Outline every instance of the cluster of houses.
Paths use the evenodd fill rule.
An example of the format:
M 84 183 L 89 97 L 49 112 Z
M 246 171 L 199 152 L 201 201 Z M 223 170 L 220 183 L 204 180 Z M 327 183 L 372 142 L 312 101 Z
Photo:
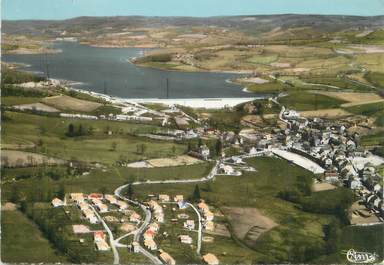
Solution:
M 384 218 L 383 198 L 382 185 L 382 178 L 371 163 L 375 158 L 379 164 L 384 162 L 381 158 L 375 157 L 369 152 L 359 145 L 359 134 L 355 132 L 348 132 L 348 124 L 336 123 L 317 118 L 309 119 L 300 117 L 298 112 L 285 110 L 282 115 L 287 122 L 288 128 L 282 132 L 281 139 L 283 139 L 284 147 L 291 151 L 310 159 L 325 169 L 323 180 L 330 183 L 344 185 L 354 190 L 363 197 L 360 198 L 366 203 L 367 207 L 383 218 Z
M 203 227 L 208 231 L 213 231 L 214 229 L 214 225 L 213 218 L 214 220 L 214 215 L 210 210 L 208 205 L 202 200 L 197 206 L 202 215 L 203 219 Z
M 194 150 L 189 151 L 188 154 L 189 155 L 196 158 L 204 160 L 208 160 L 210 157 L 210 149 L 206 146 L 208 145 L 201 145 L 196 151 Z
M 104 216 L 103 218 L 108 222 L 122 222 L 121 230 L 126 231 L 131 231 L 137 228 L 132 223 L 139 224 L 141 221 L 141 216 L 133 210 L 128 209 L 129 205 L 124 201 L 117 199 L 114 195 L 97 193 L 86 194 L 82 193 L 70 193 L 68 203 L 65 195 L 64 201 L 57 198 L 53 198 L 52 203 L 53 207 L 58 207 L 68 205 L 74 205 L 79 208 L 84 218 L 91 224 L 98 224 L 100 221 L 95 212 L 104 213 L 112 211 L 117 211 L 129 216 L 129 223 L 127 223 L 125 217 L 120 220 L 113 216 Z M 98 251 L 106 251 L 110 250 L 110 247 L 106 241 L 106 234 L 102 231 L 94 231 L 94 242 Z M 92 232 L 87 226 L 80 224 L 82 225 L 73 225 L 73 230 L 75 234 L 91 233 Z

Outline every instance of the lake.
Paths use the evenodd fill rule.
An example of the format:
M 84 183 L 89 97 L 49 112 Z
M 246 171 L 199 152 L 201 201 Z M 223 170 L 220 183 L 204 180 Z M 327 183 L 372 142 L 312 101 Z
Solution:
M 192 73 L 161 70 L 136 66 L 128 61 L 131 58 L 141 56 L 144 50 L 139 48 L 101 48 L 84 45 L 74 42 L 56 42 L 53 48 L 62 49 L 62 53 L 43 55 L 45 54 L 33 55 L 3 55 L 3 60 L 7 62 L 23 63 L 29 65 L 25 70 L 37 72 L 44 74 L 48 65 L 49 73 L 51 78 L 68 80 L 81 83 L 74 85 L 76 87 L 102 93 L 106 90 L 108 95 L 126 98 L 167 98 L 166 80 L 169 79 L 169 98 L 220 98 L 243 97 L 252 97 L 254 94 L 242 91 L 243 87 L 225 81 L 239 75 L 223 73 L 201 72 Z

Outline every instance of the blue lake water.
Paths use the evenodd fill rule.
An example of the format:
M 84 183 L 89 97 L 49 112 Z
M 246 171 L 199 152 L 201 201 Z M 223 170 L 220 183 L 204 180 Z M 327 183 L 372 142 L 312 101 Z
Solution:
M 236 76 L 235 74 L 204 72 L 191 73 L 183 72 L 169 71 L 140 67 L 130 63 L 127 59 L 140 56 L 144 50 L 137 48 L 104 48 L 92 47 L 74 42 L 58 42 L 54 44 L 54 48 L 61 49 L 61 53 L 45 55 L 3 55 L 3 60 L 7 62 L 23 63 L 29 65 L 25 70 L 45 73 L 47 60 L 49 72 L 51 78 L 62 79 L 80 82 L 76 87 L 102 93 L 105 87 L 108 95 L 129 98 L 163 98 L 167 97 L 166 80 L 168 77 L 169 83 L 169 98 L 209 98 L 232 97 L 251 97 L 255 95 L 243 91 L 241 86 L 227 82 L 225 81 Z

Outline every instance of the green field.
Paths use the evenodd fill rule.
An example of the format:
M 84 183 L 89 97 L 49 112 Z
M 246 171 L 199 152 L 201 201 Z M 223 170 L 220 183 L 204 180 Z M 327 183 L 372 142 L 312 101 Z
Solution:
M 328 256 L 323 257 L 315 262 L 317 264 L 349 264 L 346 258 L 346 252 L 351 249 L 353 249 L 358 252 L 364 252 L 375 253 L 379 256 L 375 263 L 377 263 L 383 259 L 384 255 L 383 248 L 383 244 L 384 226 L 382 223 L 377 225 L 367 226 L 349 226 L 344 228 L 341 232 L 339 246 L 336 253 Z
M 376 133 L 362 136 L 361 140 L 361 144 L 365 146 L 383 145 L 384 143 L 384 132 L 381 131 Z
M 380 127 L 384 127 L 384 102 L 378 102 L 376 103 L 364 104 L 350 107 L 346 107 L 345 110 L 356 115 L 362 115 L 370 117 L 375 119 L 375 125 Z
M 161 130 L 161 128 L 151 125 L 138 124 L 125 122 L 118 122 L 102 120 L 97 121 L 85 120 L 74 120 L 55 117 L 41 116 L 29 114 L 12 112 L 7 112 L 6 115 L 7 120 L 3 124 L 3 143 L 12 144 L 20 140 L 31 142 L 36 144 L 40 141 L 43 143 L 36 147 L 33 151 L 64 159 L 73 159 L 88 162 L 98 162 L 108 164 L 112 164 L 121 159 L 128 161 L 134 161 L 147 158 L 168 157 L 184 153 L 187 146 L 170 142 L 156 141 L 134 136 L 136 133 L 146 133 Z M 75 130 L 79 130 L 80 124 L 85 135 L 77 137 L 67 137 L 66 134 L 70 123 L 74 124 Z M 109 130 L 113 135 L 105 134 Z M 146 146 L 143 153 L 141 147 Z
M 322 109 L 335 108 L 339 107 L 344 101 L 323 95 L 307 93 L 305 92 L 292 92 L 287 96 L 283 97 L 279 99 L 279 102 L 286 107 L 301 111 Z
M 345 108 L 347 111 L 357 115 L 374 116 L 378 114 L 382 114 L 382 113 L 384 110 L 384 103 L 382 102 L 377 102 L 379 103 L 374 103 L 358 105 L 357 106 L 349 107 Z
M 374 85 L 383 88 L 384 86 L 384 73 L 376 72 L 369 72 L 364 76 L 366 80 L 373 84 Z
M 2 169 L 2 177 L 3 181 L 15 178 L 19 181 L 15 183 L 7 183 L 2 185 L 2 202 L 11 200 L 16 190 L 21 197 L 25 197 L 29 200 L 37 200 L 50 201 L 58 190 L 61 184 L 63 185 L 67 193 L 72 192 L 83 192 L 87 193 L 96 192 L 103 190 L 112 194 L 117 187 L 129 182 L 149 180 L 182 179 L 190 178 L 195 179 L 201 178 L 207 175 L 213 164 L 207 163 L 197 165 L 183 166 L 168 168 L 158 168 L 140 169 L 117 167 L 113 167 L 103 170 L 97 169 L 91 170 L 89 175 L 80 176 L 67 174 L 67 168 L 62 166 L 49 168 L 43 167 L 37 167 L 9 169 Z M 137 191 L 135 196 L 141 195 Z M 52 177 L 57 175 L 59 178 Z M 134 190 L 137 190 L 135 185 Z
M 240 177 L 228 177 L 222 176 L 218 177 L 211 183 L 199 184 L 202 196 L 208 203 L 219 208 L 223 206 L 256 207 L 280 225 L 263 235 L 261 239 L 255 242 L 254 251 L 248 251 L 241 257 L 228 255 L 228 262 L 250 263 L 248 257 L 252 257 L 252 262 L 274 262 L 308 260 L 307 257 L 298 257 L 290 256 L 292 249 L 298 247 L 299 241 L 309 248 L 315 249 L 324 247 L 323 234 L 323 225 L 329 223 L 331 219 L 329 215 L 309 213 L 300 210 L 296 204 L 277 198 L 279 192 L 295 185 L 298 176 L 312 176 L 310 173 L 281 159 L 271 158 L 257 158 L 249 160 L 250 164 L 257 169 L 257 173 L 247 173 Z M 147 194 L 166 193 L 170 195 L 182 194 L 187 198 L 192 195 L 195 184 L 162 184 L 160 185 L 146 185 L 135 187 L 136 194 L 141 198 L 145 198 Z M 214 249 L 230 253 L 229 241 L 223 239 L 223 247 L 219 243 Z M 236 244 L 231 240 L 231 244 Z
M 17 210 L 13 211 L 1 211 L 1 223 L 2 237 L 1 248 L 2 256 L 1 261 L 8 263 L 19 263 L 23 262 L 30 263 L 38 263 L 42 262 L 47 263 L 64 262 L 68 261 L 65 258 L 57 253 L 54 248 L 42 234 L 35 224 L 29 220 L 26 216 Z
M 4 106 L 10 106 L 22 104 L 27 104 L 36 103 L 40 101 L 42 99 L 39 97 L 20 97 L 12 96 L 8 96 L 6 97 L 1 97 L 1 104 Z

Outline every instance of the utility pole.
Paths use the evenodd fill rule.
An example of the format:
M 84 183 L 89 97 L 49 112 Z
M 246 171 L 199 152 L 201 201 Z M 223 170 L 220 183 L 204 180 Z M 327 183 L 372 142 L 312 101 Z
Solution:
M 45 53 L 45 61 L 46 73 L 46 77 L 48 81 L 49 79 L 49 66 L 47 53 Z
M 169 96 L 169 80 L 170 79 L 166 78 L 166 97 L 168 100 Z
M 104 81 L 104 85 L 103 92 L 106 96 L 108 94 L 107 85 L 106 81 Z

